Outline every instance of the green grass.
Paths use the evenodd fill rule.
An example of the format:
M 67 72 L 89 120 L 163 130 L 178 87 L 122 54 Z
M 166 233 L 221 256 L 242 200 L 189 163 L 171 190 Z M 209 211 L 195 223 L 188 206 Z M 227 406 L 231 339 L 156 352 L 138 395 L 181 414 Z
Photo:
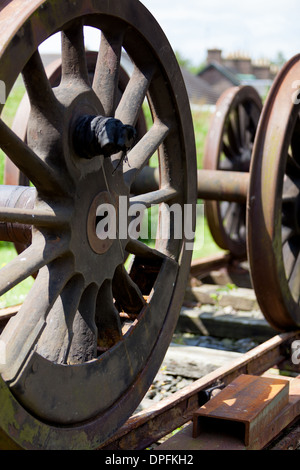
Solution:
M 211 255 L 223 251 L 217 246 L 212 237 L 205 217 L 203 216 L 204 211 L 197 217 L 194 249 L 193 254 L 193 259 L 196 259 Z M 197 168 L 200 169 L 203 167 L 203 158 L 206 136 L 208 132 L 211 118 L 211 113 L 207 110 L 197 110 L 192 112 L 197 156 Z M 152 120 L 148 106 L 144 104 L 144 114 L 148 128 L 152 125 Z M 150 159 L 150 166 L 157 166 L 158 159 L 156 154 Z M 150 235 L 148 240 L 143 240 L 152 246 L 155 244 L 155 240 L 151 240 Z M 149 228 L 153 222 L 151 222 L 151 217 L 148 221 Z M 198 200 L 198 204 L 203 204 L 203 201 Z M 152 218 L 153 219 L 157 218 L 155 212 Z
M 29 290 L 33 283 L 33 278 L 30 277 L 12 289 L 4 295 L 0 297 L 0 308 L 3 308 L 19 304 L 23 302 Z M 8 125 L 12 124 L 16 112 L 25 90 L 23 84 L 18 81 L 9 96 L 3 110 L 2 118 Z M 4 267 L 8 263 L 16 257 L 17 253 L 13 244 L 12 243 L 0 241 L 0 268 Z M 0 150 L 0 184 L 4 184 L 4 171 L 5 157 L 4 153 Z
M 201 111 L 202 110 L 192 111 L 192 116 L 193 120 L 195 137 L 197 157 L 197 166 L 200 170 L 203 166 L 203 157 L 205 144 L 205 140 L 209 129 L 211 114 L 209 111 L 205 110 Z
M 201 215 L 197 219 L 196 236 L 196 240 L 193 255 L 193 259 L 200 258 L 221 251 L 212 238 L 205 218 Z M 205 141 L 209 126 L 210 113 L 206 111 L 197 111 L 193 113 L 193 117 L 197 154 L 197 165 L 199 169 L 202 167 L 203 153 Z M 0 298 L 0 308 L 4 308 L 10 306 L 19 304 L 23 302 L 25 297 L 34 282 L 32 276 L 18 285 Z M 4 120 L 8 125 L 12 124 L 14 116 L 24 93 L 24 88 L 22 83 L 18 82 L 8 98 L 2 116 Z M 0 268 L 3 267 L 16 256 L 16 251 L 12 243 L 4 242 L 0 242 Z M 0 150 L 0 184 L 3 184 L 3 179 L 5 156 Z M 151 125 L 151 117 L 149 111 L 145 107 L 146 122 Z M 156 154 L 151 158 L 150 165 L 157 166 L 157 156 Z M 147 241 L 150 245 L 154 245 L 155 241 L 149 237 Z M 153 213 L 151 217 L 155 218 L 157 214 Z M 202 201 L 198 201 L 200 205 Z
M 24 300 L 28 292 L 32 286 L 34 281 L 32 277 L 26 279 L 8 292 L 4 295 L 0 297 L 0 308 L 4 308 L 10 306 L 21 304 Z M 17 254 L 13 244 L 5 242 L 0 242 L 0 269 L 12 260 L 14 259 Z

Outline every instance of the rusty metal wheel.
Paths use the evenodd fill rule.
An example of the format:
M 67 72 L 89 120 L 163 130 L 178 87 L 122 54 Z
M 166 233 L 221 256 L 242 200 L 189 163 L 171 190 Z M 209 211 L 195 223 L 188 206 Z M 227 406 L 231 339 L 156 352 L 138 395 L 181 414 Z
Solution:
M 280 330 L 300 328 L 300 227 L 299 220 L 300 174 L 300 105 L 297 97 L 300 73 L 300 55 L 297 55 L 286 64 L 277 77 L 270 91 L 263 110 L 253 152 L 248 200 L 248 248 L 252 279 L 258 301 L 265 316 L 273 327 Z
M 255 89 L 250 86 L 231 87 L 223 93 L 217 103 L 206 140 L 203 163 L 203 168 L 210 170 L 219 170 L 245 172 L 249 172 L 250 160 L 256 131 L 262 107 L 261 99 Z M 205 207 L 208 224 L 212 235 L 218 246 L 225 250 L 229 250 L 235 256 L 243 258 L 246 254 L 246 207 L 243 203 L 224 201 L 205 201 Z
M 26 143 L 22 141 L 4 122 L 0 120 L 0 144 L 2 149 L 35 187 L 3 186 L 0 191 L 3 202 L 0 209 L 1 235 L 9 226 L 12 242 L 16 232 L 32 232 L 32 244 L 0 271 L 0 296 L 32 273 L 38 272 L 32 288 L 17 315 L 8 322 L 1 336 L 1 346 L 5 346 L 5 359 L 1 365 L 0 394 L 0 444 L 5 448 L 16 446 L 27 449 L 95 449 L 117 430 L 133 412 L 151 384 L 169 345 L 178 317 L 189 272 L 192 251 L 184 232 L 178 238 L 170 205 L 182 208 L 196 203 L 196 152 L 190 108 L 183 80 L 176 59 L 164 34 L 150 13 L 137 0 L 119 1 L 72 2 L 53 0 L 23 2 L 12 0 L 0 9 L 1 40 L 0 77 L 9 92 L 21 71 L 31 104 Z M 154 248 L 132 237 L 127 207 L 134 208 L 138 204 L 158 206 L 158 233 Z M 38 47 L 47 37 L 61 30 L 62 44 L 62 80 L 57 88 L 52 89 L 41 62 Z M 157 150 L 160 170 L 160 185 L 157 191 L 132 197 L 129 188 Z M 89 82 L 84 51 L 84 24 L 101 30 L 101 42 L 92 87 Z M 141 140 L 133 145 L 125 160 L 124 153 L 132 140 L 134 126 L 146 96 L 152 113 L 154 123 Z M 122 47 L 133 61 L 133 73 L 119 103 L 117 99 L 118 80 Z M 130 268 L 123 265 L 125 250 L 132 254 Z M 24 199 L 17 197 L 13 207 L 10 201 L 18 192 Z M 114 116 L 109 128 L 106 119 Z M 107 224 L 114 229 L 107 235 Z M 104 206 L 107 213 L 98 213 Z M 31 197 L 34 205 L 26 204 Z M 195 227 L 195 216 L 190 226 Z

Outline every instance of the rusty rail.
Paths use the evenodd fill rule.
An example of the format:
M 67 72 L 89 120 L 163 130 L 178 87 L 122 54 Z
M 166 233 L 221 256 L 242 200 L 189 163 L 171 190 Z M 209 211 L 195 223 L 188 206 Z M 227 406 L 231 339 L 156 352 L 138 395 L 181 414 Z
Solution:
M 300 339 L 300 332 L 291 332 L 278 335 L 245 354 L 230 365 L 222 367 L 194 382 L 194 383 L 157 404 L 131 417 L 118 431 L 112 438 L 99 448 L 99 450 L 141 450 L 148 447 L 177 428 L 190 422 L 196 410 L 209 399 L 208 390 L 217 386 L 226 386 L 241 374 L 261 375 L 271 368 L 276 366 L 285 370 L 285 366 L 291 362 L 291 344 L 296 340 Z M 191 267 L 191 275 L 196 277 L 209 271 L 232 265 L 236 261 L 229 253 L 222 253 L 204 258 L 195 260 Z M 20 306 L 0 310 L 0 329 L 2 329 L 10 318 L 16 314 Z
M 127 422 L 115 435 L 99 449 L 104 450 L 143 450 L 177 428 L 191 421 L 194 412 L 208 400 L 206 390 L 210 388 L 221 384 L 225 386 L 241 374 L 261 375 L 266 371 L 284 361 L 290 354 L 291 343 L 300 338 L 300 332 L 292 332 L 278 335 L 274 337 L 245 354 L 230 365 L 222 367 L 200 379 L 182 390 L 177 392 L 170 398 L 163 400 L 156 405 L 131 417 Z

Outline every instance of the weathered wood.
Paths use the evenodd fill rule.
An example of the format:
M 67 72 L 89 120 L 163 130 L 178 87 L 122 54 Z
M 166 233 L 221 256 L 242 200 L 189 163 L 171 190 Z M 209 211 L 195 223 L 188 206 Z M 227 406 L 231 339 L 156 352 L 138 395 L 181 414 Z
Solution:
M 204 284 L 206 285 L 186 288 L 185 301 L 196 302 L 203 304 L 207 304 L 216 305 L 221 307 L 230 306 L 236 309 L 248 311 L 255 310 L 259 310 L 259 308 L 254 291 L 252 289 L 242 288 L 233 288 L 231 289 L 225 286 L 212 285 Z
M 186 346 L 172 343 L 169 348 L 164 359 L 162 366 L 168 374 L 179 375 L 184 377 L 198 379 L 206 375 L 222 366 L 229 366 L 234 360 L 239 359 L 242 355 L 241 353 L 194 346 Z
M 245 311 L 239 310 L 219 308 L 217 311 L 196 307 L 192 308 L 182 307 L 177 325 L 176 330 L 181 332 L 192 333 L 198 335 L 207 335 L 226 338 L 232 338 L 236 339 L 253 337 L 258 341 L 264 342 L 278 333 L 268 324 L 260 310 Z

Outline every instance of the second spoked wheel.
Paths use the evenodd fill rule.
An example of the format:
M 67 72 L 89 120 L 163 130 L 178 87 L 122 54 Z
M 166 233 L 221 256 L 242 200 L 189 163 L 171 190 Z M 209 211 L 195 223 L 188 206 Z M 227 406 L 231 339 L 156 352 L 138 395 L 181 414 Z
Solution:
M 286 64 L 276 78 L 265 103 L 253 151 L 248 199 L 248 251 L 253 283 L 258 301 L 265 316 L 273 327 L 280 330 L 300 328 L 300 106 L 299 95 L 300 55 L 296 55 Z
M 231 87 L 223 93 L 216 104 L 216 109 L 212 119 L 206 141 L 203 163 L 203 168 L 209 170 L 218 170 L 242 172 L 249 172 L 252 150 L 262 107 L 262 101 L 255 89 L 250 86 Z M 205 210 L 210 231 L 217 245 L 237 257 L 246 257 L 246 204 L 233 201 L 205 201 Z
M 37 273 L 33 286 L 18 313 L 6 326 L 1 336 L 1 344 L 5 345 L 5 360 L 1 365 L 0 392 L 0 441 L 7 448 L 17 446 L 27 449 L 95 449 L 116 431 L 133 412 L 155 377 L 170 342 L 178 317 L 189 272 L 192 251 L 184 235 L 178 239 L 169 206 L 175 204 L 183 209 L 185 204 L 196 205 L 196 162 L 193 129 L 188 99 L 177 61 L 163 33 L 149 12 L 137 1 L 58 2 L 54 0 L 23 2 L 13 0 L 0 11 L 1 32 L 0 75 L 9 92 L 21 72 L 25 83 L 31 106 L 26 142 L 22 141 L 4 122 L 0 120 L 0 144 L 2 149 L 34 187 L 2 187 L 8 201 L 14 191 L 29 192 L 35 201 L 32 209 L 4 204 L 0 209 L 0 220 L 5 224 L 32 227 L 32 244 L 0 271 L 0 296 L 27 277 Z M 123 153 L 107 158 L 102 155 L 83 156 L 77 147 L 79 123 L 88 116 L 113 116 L 127 125 L 134 126 L 146 97 L 152 114 L 153 125 L 128 153 L 127 160 Z M 158 230 L 155 246 L 151 247 L 132 236 L 131 217 L 125 210 L 138 204 L 147 207 L 158 205 Z M 59 30 L 62 34 L 62 78 L 58 87 L 52 89 L 44 70 L 38 50 L 40 43 Z M 157 191 L 132 197 L 130 189 L 138 175 L 157 151 L 160 173 L 160 185 Z M 84 26 L 96 27 L 102 34 L 93 83 L 90 83 L 85 59 Z M 132 61 L 133 72 L 119 103 L 117 99 L 121 51 L 126 50 Z M 103 217 L 97 211 L 102 204 L 113 209 L 110 221 L 116 236 L 102 237 L 105 227 L 98 233 Z M 8 11 L 19 23 L 4 22 Z M 125 266 L 126 253 L 133 255 L 130 264 Z M 17 67 L 10 67 L 12 56 Z

